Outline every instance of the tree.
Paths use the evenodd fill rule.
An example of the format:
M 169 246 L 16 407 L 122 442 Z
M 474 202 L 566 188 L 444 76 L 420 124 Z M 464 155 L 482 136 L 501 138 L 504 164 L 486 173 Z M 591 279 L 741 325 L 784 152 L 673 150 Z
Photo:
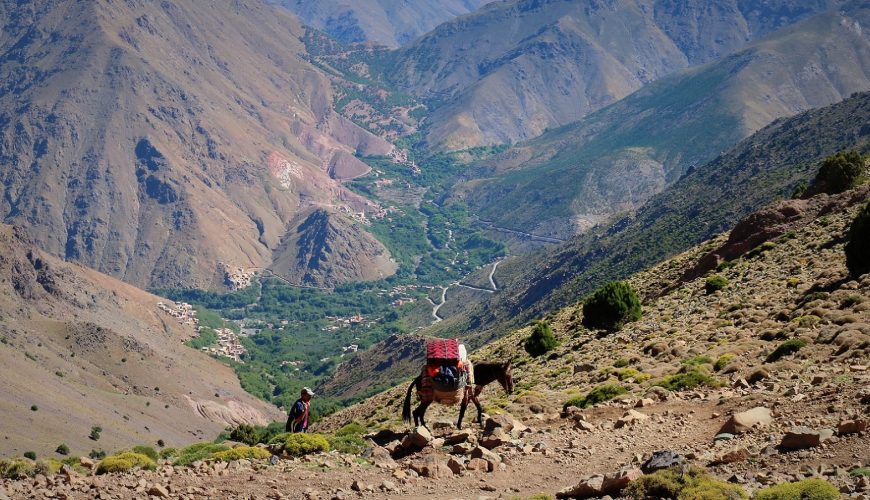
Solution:
M 849 232 L 849 240 L 845 247 L 846 261 L 847 268 L 852 276 L 856 278 L 866 273 L 870 272 L 870 204 L 866 204 L 862 209 L 852 223 Z
M 610 282 L 594 292 L 583 304 L 583 323 L 587 328 L 614 331 L 621 329 L 627 323 L 639 320 L 642 316 L 642 310 L 640 300 L 635 292 L 627 282 Z
M 533 330 L 531 335 L 525 340 L 524 345 L 525 350 L 533 357 L 540 356 L 552 350 L 559 344 L 553 333 L 548 321 L 535 321 L 533 324 Z
M 822 162 L 814 183 L 814 193 L 820 193 L 837 194 L 857 186 L 863 179 L 865 168 L 864 160 L 856 150 L 845 152 L 840 152 L 826 158 Z

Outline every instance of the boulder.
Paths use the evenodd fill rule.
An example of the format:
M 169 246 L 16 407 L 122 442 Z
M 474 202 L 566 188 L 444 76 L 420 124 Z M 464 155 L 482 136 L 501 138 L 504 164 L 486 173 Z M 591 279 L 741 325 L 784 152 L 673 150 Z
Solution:
M 492 472 L 494 469 L 494 464 L 490 461 L 480 458 L 472 458 L 466 466 L 467 471 L 468 470 L 486 472 Z
M 576 485 L 557 492 L 556 498 L 590 498 L 602 496 L 603 487 L 605 479 L 603 475 L 594 475 L 583 480 Z
M 629 410 L 616 422 L 614 428 L 617 429 L 627 426 L 633 425 L 639 422 L 644 421 L 649 419 L 649 416 L 646 415 L 635 410 Z
M 148 491 L 148 495 L 151 496 L 161 498 L 169 498 L 170 494 L 168 490 L 163 486 L 159 484 L 154 484 Z
M 719 433 L 737 434 L 745 432 L 755 427 L 770 425 L 772 422 L 771 410 L 764 407 L 758 407 L 732 415 L 726 423 L 724 424 Z
M 823 442 L 833 437 L 834 431 L 829 429 L 815 430 L 806 427 L 794 427 L 786 433 L 781 442 L 780 447 L 785 450 L 799 450 L 817 447 Z
M 490 450 L 511 442 L 511 436 L 506 433 L 502 428 L 495 428 L 492 433 L 487 434 L 480 438 L 479 443 L 482 446 Z
M 580 420 L 576 420 L 574 425 L 575 429 L 588 432 L 591 432 L 595 430 L 595 426 L 588 422 L 584 420 Z
M 631 469 L 623 470 L 618 472 L 605 475 L 602 487 L 602 493 L 609 495 L 617 495 L 632 482 L 635 481 L 644 475 L 640 469 L 633 468 Z
M 850 420 L 841 422 L 838 426 L 837 434 L 841 436 L 852 434 L 856 434 L 867 430 L 867 421 L 862 419 L 860 420 Z
M 720 455 L 711 462 L 711 465 L 723 465 L 742 462 L 746 461 L 749 458 L 750 454 L 746 448 L 737 448 Z
M 465 468 L 465 464 L 458 459 L 454 457 L 450 457 L 447 462 L 447 467 L 455 474 L 460 474 Z
M 746 379 L 750 384 L 754 384 L 770 378 L 770 374 L 768 370 L 764 368 L 759 368 L 751 373 Z
M 422 426 L 418 426 L 413 432 L 408 435 L 410 444 L 416 447 L 422 448 L 426 446 L 433 440 L 433 436 L 426 427 Z
M 517 437 L 528 428 L 521 422 L 508 414 L 499 414 L 487 418 L 485 422 L 484 429 L 485 434 L 492 433 L 497 428 L 501 428 L 504 432 L 508 433 L 512 436 Z
M 477 458 L 482 459 L 496 463 L 502 462 L 499 455 L 481 446 L 478 446 L 472 450 L 470 454 L 470 458 Z
M 444 478 L 453 476 L 454 472 L 448 467 L 444 461 L 433 455 L 429 455 L 419 460 L 415 461 L 410 464 L 410 468 L 421 476 L 435 479 Z
M 645 398 L 638 400 L 636 404 L 635 403 L 635 408 L 643 408 L 652 406 L 656 403 L 653 399 L 649 398 Z
M 454 445 L 468 441 L 470 434 L 467 432 L 454 432 L 454 433 L 444 437 L 444 444 L 450 446 Z
M 682 467 L 685 463 L 685 458 L 681 455 L 669 450 L 654 452 L 650 459 L 649 459 L 641 465 L 641 471 L 646 474 L 650 474 L 660 470 L 668 469 L 674 467 Z

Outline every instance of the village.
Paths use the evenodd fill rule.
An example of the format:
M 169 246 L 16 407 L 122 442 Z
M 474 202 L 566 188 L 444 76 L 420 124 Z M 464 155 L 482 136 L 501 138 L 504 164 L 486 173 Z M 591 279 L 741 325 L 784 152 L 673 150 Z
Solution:
M 173 307 L 161 301 L 157 303 L 157 308 L 178 320 L 178 322 L 184 325 L 197 326 L 199 323 L 196 313 L 192 305 L 184 302 L 178 303 Z
M 218 337 L 218 346 L 209 346 L 200 348 L 202 351 L 214 356 L 227 358 L 243 364 L 241 357 L 248 350 L 240 343 L 239 336 L 233 331 L 227 328 L 220 328 L 214 330 Z

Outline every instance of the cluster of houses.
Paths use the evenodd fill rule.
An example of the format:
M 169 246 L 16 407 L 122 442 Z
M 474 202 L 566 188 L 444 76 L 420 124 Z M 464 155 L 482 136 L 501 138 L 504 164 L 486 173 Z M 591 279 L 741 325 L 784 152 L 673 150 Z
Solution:
M 257 275 L 256 271 L 243 269 L 245 268 L 232 266 L 225 263 L 220 263 L 224 270 L 224 280 L 231 290 L 235 291 L 244 289 L 250 287 Z
M 246 348 L 240 343 L 238 335 L 230 329 L 224 328 L 220 328 L 215 330 L 218 336 L 218 346 L 213 346 L 203 347 L 202 351 L 214 356 L 229 358 L 241 363 L 241 355 L 247 353 Z
M 173 307 L 161 301 L 157 303 L 158 309 L 177 319 L 181 324 L 186 325 L 197 326 L 199 322 L 194 309 L 192 305 L 184 302 L 178 303 Z

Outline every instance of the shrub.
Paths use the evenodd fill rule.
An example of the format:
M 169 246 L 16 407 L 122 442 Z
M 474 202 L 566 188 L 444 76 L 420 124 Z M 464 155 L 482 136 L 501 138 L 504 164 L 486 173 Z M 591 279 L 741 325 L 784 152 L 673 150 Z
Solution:
M 299 456 L 320 452 L 325 452 L 329 451 L 330 447 L 329 441 L 323 435 L 317 434 L 291 433 L 285 433 L 274 437 L 269 444 L 281 444 L 284 451 L 290 455 Z
M 35 475 L 35 467 L 33 463 L 22 459 L 4 459 L 0 461 L 0 478 L 7 479 L 23 479 Z
M 687 390 L 691 390 L 703 385 L 710 387 L 717 387 L 721 384 L 714 378 L 700 370 L 696 369 L 691 369 L 674 375 L 669 376 L 659 381 L 655 385 L 664 388 L 668 390 L 677 392 Z
M 740 487 L 714 479 L 701 470 L 692 468 L 685 475 L 673 469 L 664 470 L 643 476 L 629 485 L 623 493 L 627 498 L 642 499 L 648 499 L 671 498 L 681 500 L 721 500 L 748 499 L 746 492 Z
M 96 460 L 100 460 L 104 459 L 107 455 L 105 451 L 92 449 L 89 454 L 89 458 Z
M 864 160 L 856 150 L 841 152 L 828 157 L 823 160 L 814 181 L 814 192 L 821 192 L 831 194 L 839 193 L 855 187 L 862 181 L 864 172 Z
M 93 426 L 89 435 L 90 440 L 98 441 L 99 440 L 101 436 L 102 428 L 99 426 Z
M 714 364 L 711 358 L 707 356 L 702 355 L 698 355 L 693 357 L 682 360 L 681 364 L 687 366 L 697 366 L 707 364 Z
M 225 451 L 230 448 L 225 445 L 206 442 L 194 444 L 182 449 L 176 454 L 176 458 L 172 464 L 176 466 L 187 466 L 197 461 L 205 460 L 215 453 Z
M 554 336 L 551 328 L 548 322 L 544 321 L 536 321 L 533 325 L 533 330 L 530 336 L 525 340 L 524 345 L 525 350 L 533 357 L 541 356 L 555 348 L 559 344 Z
M 356 422 L 352 422 L 347 424 L 340 429 L 334 434 L 337 436 L 349 436 L 347 435 L 361 436 L 367 432 L 367 428 L 360 424 Z
M 711 294 L 723 289 L 728 286 L 729 282 L 724 276 L 718 275 L 714 275 L 707 278 L 705 282 L 705 290 L 707 294 Z
M 358 435 L 345 435 L 341 436 L 337 435 L 328 439 L 331 448 L 339 452 L 347 454 L 360 454 L 366 449 L 367 445 L 366 441 Z
M 809 479 L 792 483 L 785 483 L 761 490 L 756 495 L 756 500 L 835 500 L 840 498 L 839 490 L 827 481 L 819 479 Z
M 581 408 L 587 408 L 593 405 L 606 401 L 623 394 L 626 394 L 628 391 L 624 386 L 616 384 L 606 384 L 597 386 L 591 390 L 584 396 L 576 397 L 569 400 L 564 404 L 564 408 L 575 406 Z
M 613 364 L 613 368 L 624 368 L 628 366 L 630 361 L 624 358 L 619 358 L 621 359 L 617 359 Z
M 37 405 L 33 405 L 30 407 L 31 411 L 35 412 L 38 411 L 38 407 Z
M 61 444 L 56 448 L 55 452 L 61 455 L 67 455 L 71 452 L 70 451 L 69 447 L 65 444 Z
M 175 456 L 179 453 L 179 450 L 176 448 L 169 447 L 171 448 L 166 448 L 160 451 L 160 455 L 161 459 L 167 459 L 171 458 Z
M 35 461 L 37 457 L 36 453 L 32 451 L 28 451 L 23 454 L 24 457 Z
M 804 182 L 800 182 L 793 190 L 791 198 L 794 199 L 799 199 L 804 197 L 808 190 L 808 185 Z
M 640 300 L 635 292 L 627 282 L 611 282 L 598 289 L 583 304 L 583 323 L 587 328 L 614 331 L 621 329 L 626 323 L 639 320 L 642 316 L 642 310 Z
M 259 434 L 254 426 L 247 424 L 241 424 L 232 430 L 229 437 L 231 440 L 249 445 L 256 445 L 259 441 Z
M 131 449 L 133 453 L 145 455 L 154 461 L 157 461 L 159 457 L 158 453 L 151 447 L 142 445 L 136 446 Z
M 226 462 L 230 462 L 245 459 L 268 459 L 273 455 L 267 450 L 262 448 L 246 446 L 240 446 L 232 449 L 214 453 L 210 457 L 216 460 Z
M 853 469 L 848 473 L 852 476 L 855 477 L 863 476 L 864 477 L 870 477 L 870 467 L 865 467 L 861 468 L 857 468 Z
M 731 360 L 735 358 L 735 355 L 731 353 L 726 353 L 718 358 L 714 365 L 714 370 L 718 372 L 724 369 L 728 364 Z
M 767 363 L 775 362 L 785 356 L 798 352 L 799 350 L 807 345 L 806 341 L 799 339 L 790 339 L 781 344 L 769 355 L 767 357 L 765 361 Z
M 870 272 L 870 204 L 866 204 L 862 209 L 852 223 L 849 232 L 849 240 L 845 246 L 846 264 L 849 271 L 854 278 Z
M 135 469 L 156 470 L 156 463 L 146 455 L 129 452 L 119 454 L 106 457 L 98 464 L 96 472 L 98 474 L 116 473 L 127 472 Z

